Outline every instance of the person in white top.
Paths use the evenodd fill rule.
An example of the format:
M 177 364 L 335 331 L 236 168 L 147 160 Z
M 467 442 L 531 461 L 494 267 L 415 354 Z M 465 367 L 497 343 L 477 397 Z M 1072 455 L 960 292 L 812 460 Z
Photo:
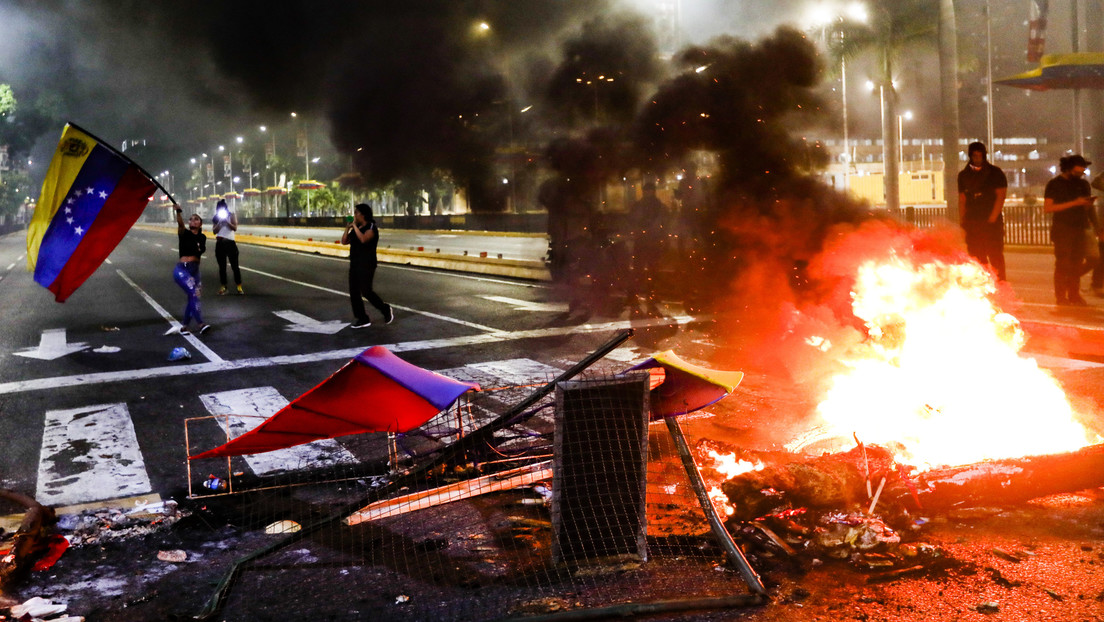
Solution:
M 225 201 L 221 199 L 216 203 L 216 210 L 213 220 L 213 229 L 216 235 L 216 243 L 215 254 L 219 269 L 220 289 L 217 295 L 225 295 L 227 291 L 227 274 L 226 265 L 228 260 L 232 270 L 237 293 L 243 295 L 241 272 L 239 266 L 239 254 L 235 239 L 235 234 L 238 224 L 235 214 L 229 210 Z

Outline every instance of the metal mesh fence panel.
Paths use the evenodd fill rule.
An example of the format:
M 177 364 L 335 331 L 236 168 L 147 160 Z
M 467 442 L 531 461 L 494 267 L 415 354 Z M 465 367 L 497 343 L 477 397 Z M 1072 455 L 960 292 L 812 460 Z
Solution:
M 534 386 L 510 386 L 469 394 L 411 435 L 368 434 L 337 439 L 354 460 L 335 460 L 322 468 L 302 470 L 293 466 L 262 476 L 255 475 L 246 458 L 216 459 L 192 466 L 190 491 L 233 530 L 243 558 L 215 590 L 224 594 L 217 607 L 218 620 L 483 620 L 542 617 L 609 610 L 631 606 L 710 607 L 749 590 L 713 535 L 664 422 L 648 422 L 646 373 L 634 376 L 594 376 L 564 384 L 506 420 L 502 420 Z M 189 421 L 190 456 L 225 439 L 216 418 Z M 707 485 L 719 485 L 720 475 L 704 467 Z M 500 422 L 490 434 L 487 422 Z

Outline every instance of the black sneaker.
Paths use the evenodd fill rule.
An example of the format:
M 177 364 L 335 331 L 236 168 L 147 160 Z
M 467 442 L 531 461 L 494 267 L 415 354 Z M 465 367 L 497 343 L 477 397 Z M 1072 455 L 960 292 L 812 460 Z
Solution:
M 205 333 L 210 329 L 211 329 L 211 325 L 209 324 L 204 324 L 198 331 L 201 335 Z
M 395 317 L 393 309 L 391 305 L 387 305 L 387 309 L 384 320 L 385 324 L 391 324 Z
M 368 319 L 364 319 L 362 320 L 358 320 L 354 322 L 350 325 L 351 328 L 358 329 L 369 327 L 371 326 L 371 321 Z

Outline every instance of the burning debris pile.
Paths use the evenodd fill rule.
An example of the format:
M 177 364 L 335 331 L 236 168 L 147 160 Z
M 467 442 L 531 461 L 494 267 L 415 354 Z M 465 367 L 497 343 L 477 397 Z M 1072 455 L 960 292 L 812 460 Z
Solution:
M 919 471 L 895 460 L 893 452 L 887 448 L 860 445 L 846 452 L 763 465 L 730 478 L 721 483 L 728 530 L 750 550 L 762 557 L 811 561 L 815 566 L 827 560 L 844 560 L 858 570 L 872 572 L 869 582 L 889 581 L 906 575 L 945 571 L 959 563 L 939 547 L 924 541 L 927 526 L 934 521 L 971 520 L 999 514 L 1002 508 L 1045 496 L 1104 487 L 1104 444 L 1062 454 L 1035 456 Z M 716 453 L 716 442 L 706 441 L 699 445 L 697 454 Z M 1003 560 L 1016 555 L 994 549 Z

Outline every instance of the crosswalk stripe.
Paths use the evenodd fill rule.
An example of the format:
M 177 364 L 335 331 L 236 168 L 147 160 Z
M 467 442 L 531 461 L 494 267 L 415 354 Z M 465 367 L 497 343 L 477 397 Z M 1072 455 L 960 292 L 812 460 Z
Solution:
M 135 433 L 129 410 L 124 402 L 65 410 L 47 410 L 39 461 L 36 500 L 48 506 L 70 505 L 150 493 L 152 489 Z
M 218 415 L 217 422 L 231 438 L 235 438 L 257 426 L 289 403 L 273 386 L 259 387 L 200 395 L 201 402 L 212 415 Z M 321 468 L 342 464 L 356 464 L 356 458 L 335 440 L 326 439 L 276 451 L 243 456 L 253 474 L 260 476 L 283 472 Z

